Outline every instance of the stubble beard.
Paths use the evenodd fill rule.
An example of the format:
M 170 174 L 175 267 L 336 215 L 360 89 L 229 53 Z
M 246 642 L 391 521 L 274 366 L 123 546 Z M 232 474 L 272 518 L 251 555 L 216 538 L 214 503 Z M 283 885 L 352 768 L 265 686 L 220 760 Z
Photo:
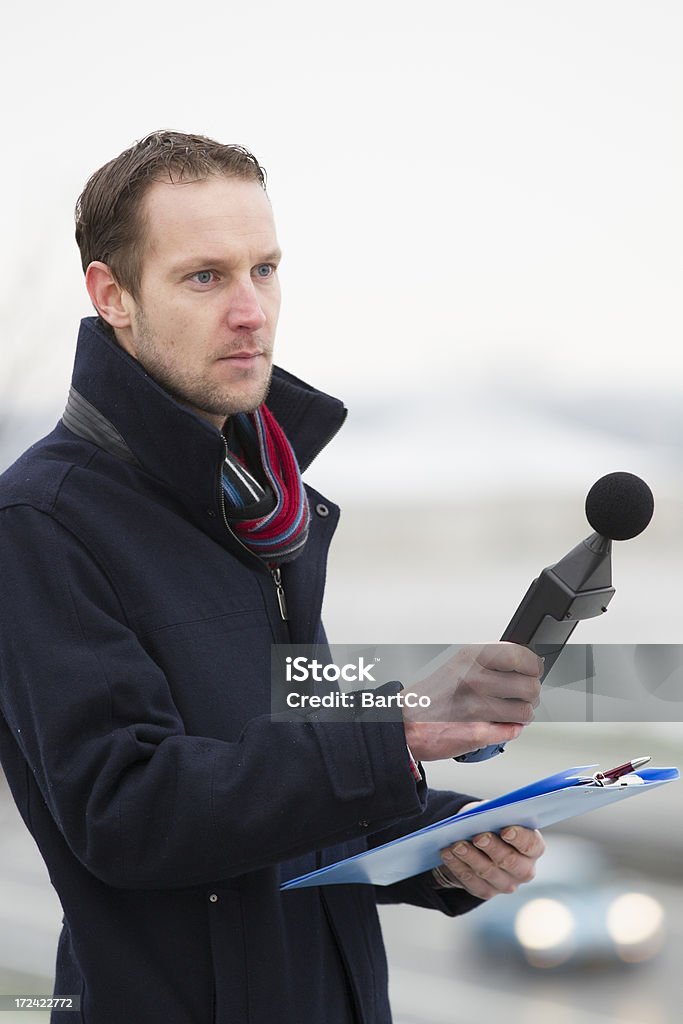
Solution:
M 185 373 L 169 368 L 164 358 L 165 344 L 151 327 L 142 309 L 138 307 L 135 312 L 137 359 L 152 378 L 180 404 L 201 415 L 202 413 L 227 418 L 236 414 L 253 412 L 266 398 L 270 387 L 272 375 L 272 361 L 269 351 L 264 356 L 269 359 L 268 371 L 263 380 L 254 381 L 245 393 L 238 395 L 226 394 L 226 385 L 213 384 L 198 374 Z M 243 376 L 245 380 L 250 376 L 250 370 L 243 370 Z

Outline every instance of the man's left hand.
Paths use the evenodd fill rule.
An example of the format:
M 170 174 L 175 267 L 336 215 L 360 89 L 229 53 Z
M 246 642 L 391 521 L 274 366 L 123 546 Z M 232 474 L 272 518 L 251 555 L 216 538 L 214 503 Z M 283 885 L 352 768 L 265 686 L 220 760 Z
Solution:
M 545 843 L 539 831 L 515 825 L 503 829 L 500 835 L 490 832 L 479 833 L 470 841 L 459 841 L 441 851 L 442 863 L 441 871 L 453 882 L 480 899 L 487 900 L 500 893 L 514 893 L 519 885 L 532 880 L 535 874 L 536 862 L 545 850 Z

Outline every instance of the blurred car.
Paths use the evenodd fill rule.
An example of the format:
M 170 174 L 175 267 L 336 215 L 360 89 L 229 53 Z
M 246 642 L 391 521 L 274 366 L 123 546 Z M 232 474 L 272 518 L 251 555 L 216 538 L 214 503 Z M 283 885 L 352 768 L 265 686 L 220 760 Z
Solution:
M 584 968 L 598 964 L 643 962 L 654 956 L 663 945 L 665 913 L 661 903 L 613 865 L 603 849 L 588 840 L 555 834 L 546 838 L 547 848 L 537 865 L 536 878 L 513 894 L 500 896 L 481 907 L 469 919 L 477 940 L 487 954 L 514 954 L 535 969 L 565 966 Z

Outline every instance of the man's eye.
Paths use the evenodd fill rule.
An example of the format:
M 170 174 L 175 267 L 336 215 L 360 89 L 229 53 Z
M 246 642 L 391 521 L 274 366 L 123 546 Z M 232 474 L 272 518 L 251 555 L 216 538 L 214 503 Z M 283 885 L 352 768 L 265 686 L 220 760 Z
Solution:
M 274 273 L 275 269 L 274 264 L 264 263 L 256 266 L 255 270 L 258 277 L 264 278 L 268 278 Z
M 210 284 L 213 277 L 213 272 L 206 270 L 195 273 L 192 278 L 198 282 L 196 283 L 204 284 Z

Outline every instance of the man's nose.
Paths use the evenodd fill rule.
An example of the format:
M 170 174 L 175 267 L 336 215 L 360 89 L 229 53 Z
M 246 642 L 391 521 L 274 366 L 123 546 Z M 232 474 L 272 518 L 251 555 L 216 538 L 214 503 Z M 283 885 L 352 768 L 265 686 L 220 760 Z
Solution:
M 253 283 L 250 278 L 249 281 L 237 281 L 231 291 L 229 297 L 229 304 L 227 316 L 229 326 L 231 330 L 247 329 L 251 331 L 256 331 L 262 329 L 266 322 L 266 318 Z

